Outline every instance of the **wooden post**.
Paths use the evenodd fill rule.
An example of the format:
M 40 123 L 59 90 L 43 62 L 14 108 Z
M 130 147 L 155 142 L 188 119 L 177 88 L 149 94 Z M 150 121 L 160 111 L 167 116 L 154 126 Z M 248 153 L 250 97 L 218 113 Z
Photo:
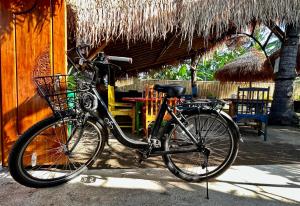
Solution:
M 197 64 L 195 60 L 196 58 L 196 56 L 193 56 L 191 59 L 191 69 L 190 67 L 191 75 L 191 83 L 192 97 L 194 98 L 198 96 L 197 86 L 196 79 L 197 75 L 196 70 Z

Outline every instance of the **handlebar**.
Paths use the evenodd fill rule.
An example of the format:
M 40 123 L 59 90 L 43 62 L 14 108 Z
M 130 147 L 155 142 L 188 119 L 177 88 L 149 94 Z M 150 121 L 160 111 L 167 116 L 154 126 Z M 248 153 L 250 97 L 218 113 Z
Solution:
M 132 58 L 127 57 L 113 56 L 108 56 L 107 54 L 106 58 L 111 61 L 113 61 L 126 62 L 132 64 L 133 61 Z
M 132 58 L 128 57 L 114 56 L 106 55 L 102 52 L 98 53 L 96 58 L 93 59 L 95 60 L 90 60 L 85 58 L 81 51 L 83 49 L 84 49 L 91 46 L 87 44 L 84 44 L 70 49 L 66 52 L 69 52 L 75 50 L 77 54 L 81 60 L 81 62 L 95 62 L 100 63 L 101 60 L 103 64 L 107 64 L 110 62 L 108 61 L 113 61 L 126 62 L 132 64 L 133 61 Z M 99 56 L 100 58 L 100 59 L 98 58 Z
M 76 63 L 67 55 L 69 60 L 73 65 L 75 67 L 73 67 L 76 71 L 77 72 L 81 73 L 82 71 L 81 67 L 85 69 L 87 68 L 85 66 L 94 70 L 94 74 L 93 81 L 95 81 L 94 77 L 95 78 L 97 78 L 102 65 L 111 65 L 115 66 L 110 68 L 118 68 L 120 71 L 121 69 L 119 66 L 109 61 L 124 62 L 132 64 L 132 58 L 127 57 L 113 56 L 105 55 L 104 52 L 100 52 L 92 59 L 91 59 L 86 58 L 82 51 L 91 45 L 84 45 L 78 46 L 70 49 L 66 52 L 74 51 L 77 53 L 77 57 L 73 59 L 78 59 L 78 63 Z M 73 69 L 69 71 L 70 75 L 73 70 Z

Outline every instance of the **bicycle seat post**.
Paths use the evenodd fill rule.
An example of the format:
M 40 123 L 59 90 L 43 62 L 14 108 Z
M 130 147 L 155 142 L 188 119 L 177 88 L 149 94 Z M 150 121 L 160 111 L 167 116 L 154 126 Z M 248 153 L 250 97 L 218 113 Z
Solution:
M 150 143 L 152 143 L 155 148 L 157 148 L 161 147 L 161 144 L 158 138 L 158 133 L 162 123 L 165 113 L 167 110 L 168 105 L 167 104 L 168 97 L 166 95 L 163 99 L 162 104 L 159 110 L 158 114 L 154 123 L 154 125 L 150 135 L 149 134 L 149 139 Z

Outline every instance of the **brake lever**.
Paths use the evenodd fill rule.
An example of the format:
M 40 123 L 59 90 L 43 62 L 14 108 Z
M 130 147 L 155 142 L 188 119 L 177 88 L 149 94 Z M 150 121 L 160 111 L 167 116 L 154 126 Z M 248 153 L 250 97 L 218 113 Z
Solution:
M 80 66 L 84 66 L 83 65 L 85 61 L 85 59 L 84 58 L 80 58 L 78 63 Z
M 111 63 L 108 64 L 115 66 L 117 68 L 118 68 L 119 71 L 123 70 L 121 68 L 121 67 L 115 64 Z
M 121 67 L 115 64 L 111 63 L 107 61 L 93 61 L 93 64 L 97 64 L 110 65 L 115 66 L 113 67 L 119 68 L 117 69 L 121 71 L 123 69 Z
M 83 44 L 79 46 L 77 46 L 77 48 L 82 49 L 82 48 L 91 47 L 91 44 L 83 43 L 85 44 Z

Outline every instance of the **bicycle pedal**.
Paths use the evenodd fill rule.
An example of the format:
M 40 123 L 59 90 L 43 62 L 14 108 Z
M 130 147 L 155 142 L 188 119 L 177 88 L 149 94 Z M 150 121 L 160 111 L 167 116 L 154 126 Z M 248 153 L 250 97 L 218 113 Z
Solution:
M 150 141 L 154 148 L 160 148 L 161 146 L 161 141 L 157 139 L 150 139 Z
M 144 160 L 142 159 L 138 159 L 137 161 L 138 165 L 141 165 L 142 164 Z
M 144 160 L 145 158 L 146 160 L 145 155 L 142 151 L 136 150 L 135 151 L 135 157 L 138 164 L 141 164 Z

